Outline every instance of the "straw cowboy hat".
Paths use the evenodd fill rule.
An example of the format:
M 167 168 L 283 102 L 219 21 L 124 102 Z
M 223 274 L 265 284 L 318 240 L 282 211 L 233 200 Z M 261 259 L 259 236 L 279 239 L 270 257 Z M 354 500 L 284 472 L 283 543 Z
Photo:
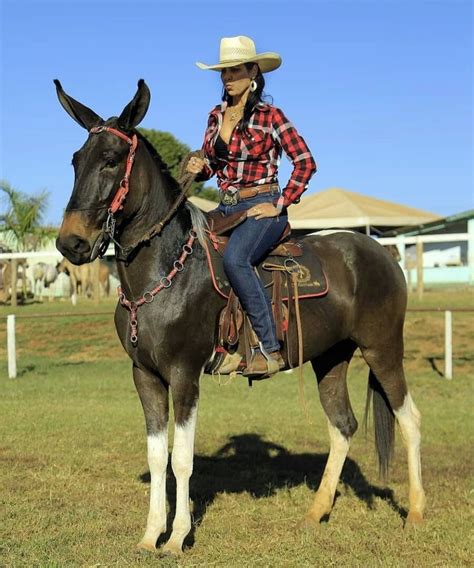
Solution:
M 196 64 L 200 69 L 218 71 L 224 68 L 251 62 L 257 63 L 262 73 L 273 71 L 281 65 L 281 58 L 279 54 L 272 52 L 268 52 L 257 54 L 254 41 L 250 38 L 245 36 L 235 36 L 237 37 L 222 38 L 220 44 L 220 63 L 213 65 L 207 65 L 198 61 Z

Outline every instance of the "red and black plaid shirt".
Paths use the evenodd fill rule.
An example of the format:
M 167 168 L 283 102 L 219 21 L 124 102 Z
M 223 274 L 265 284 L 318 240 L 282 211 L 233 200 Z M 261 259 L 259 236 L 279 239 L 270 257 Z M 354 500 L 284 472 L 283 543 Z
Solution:
M 278 207 L 286 207 L 292 203 L 297 202 L 307 187 L 309 180 L 316 170 L 316 164 L 304 140 L 280 109 L 265 103 L 259 103 L 249 121 L 248 132 L 243 133 L 238 126 L 233 131 L 228 146 L 228 156 L 226 160 L 217 159 L 214 146 L 220 131 L 227 103 L 223 102 L 210 112 L 208 123 L 204 138 L 203 149 L 207 158 L 208 165 L 200 175 L 200 179 L 208 179 L 216 173 L 219 189 L 224 192 L 232 192 L 239 189 L 277 181 L 278 168 L 283 149 L 292 162 L 294 167 L 291 176 L 278 201 Z

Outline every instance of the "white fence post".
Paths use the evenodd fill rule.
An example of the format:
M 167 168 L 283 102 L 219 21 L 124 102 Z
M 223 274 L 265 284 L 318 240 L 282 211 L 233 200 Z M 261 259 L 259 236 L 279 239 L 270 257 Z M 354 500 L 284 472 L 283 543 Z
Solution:
M 453 379 L 452 354 L 452 312 L 448 310 L 445 313 L 445 379 Z
M 16 350 L 15 327 L 15 315 L 7 315 L 7 340 L 8 362 L 8 374 L 9 378 L 17 378 L 16 355 Z

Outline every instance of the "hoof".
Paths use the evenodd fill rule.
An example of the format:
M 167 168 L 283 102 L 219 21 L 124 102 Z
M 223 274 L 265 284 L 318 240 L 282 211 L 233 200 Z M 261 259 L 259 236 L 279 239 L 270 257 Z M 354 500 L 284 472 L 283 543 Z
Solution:
M 183 553 L 182 548 L 171 543 L 166 543 L 160 552 L 160 556 L 165 557 L 177 557 L 182 555 Z
M 139 551 L 142 552 L 151 552 L 155 553 L 156 549 L 155 545 L 149 542 L 140 541 L 136 546 Z
M 415 528 L 420 527 L 425 522 L 421 513 L 416 511 L 412 511 L 414 512 L 409 512 L 405 524 L 405 529 Z
M 313 531 L 319 528 L 319 520 L 316 519 L 308 515 L 307 515 L 298 523 L 296 527 L 298 531 L 303 531 L 307 532 L 309 531 Z

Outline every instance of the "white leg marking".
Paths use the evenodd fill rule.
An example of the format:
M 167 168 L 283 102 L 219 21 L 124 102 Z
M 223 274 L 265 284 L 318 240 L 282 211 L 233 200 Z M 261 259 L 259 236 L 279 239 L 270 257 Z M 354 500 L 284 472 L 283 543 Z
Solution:
M 403 405 L 396 411 L 394 412 L 398 422 L 403 440 L 407 449 L 408 459 L 409 481 L 409 498 L 410 508 L 408 521 L 421 521 L 425 505 L 426 500 L 422 484 L 420 449 L 420 443 L 421 437 L 420 432 L 421 416 L 412 399 L 409 392 L 405 398 Z
M 182 550 L 182 545 L 184 540 L 191 528 L 191 519 L 189 501 L 189 480 L 191 476 L 193 468 L 194 444 L 197 416 L 197 404 L 191 411 L 188 421 L 183 425 L 175 425 L 175 429 L 174 442 L 172 454 L 172 466 L 174 474 L 176 478 L 176 512 L 173 524 L 173 530 L 170 539 L 163 549 L 178 555 Z
M 328 426 L 330 441 L 330 450 L 323 476 L 312 506 L 309 511 L 308 516 L 314 521 L 319 521 L 323 516 L 331 511 L 337 486 L 343 466 L 349 450 L 350 444 L 350 439 L 345 438 L 340 431 L 328 419 Z
M 150 486 L 150 505 L 145 534 L 140 544 L 147 548 L 155 548 L 156 542 L 159 536 L 166 531 L 166 473 L 168 461 L 168 437 L 167 428 L 161 432 L 155 435 L 147 436 L 148 462 L 151 477 Z

